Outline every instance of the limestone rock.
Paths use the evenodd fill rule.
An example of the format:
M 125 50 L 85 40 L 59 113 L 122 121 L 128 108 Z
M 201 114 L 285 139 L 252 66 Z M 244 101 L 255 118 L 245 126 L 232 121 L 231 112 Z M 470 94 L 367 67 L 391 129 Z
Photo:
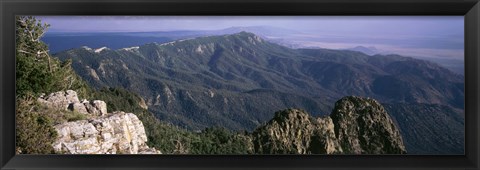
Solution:
M 68 90 L 64 92 L 63 91 L 52 93 L 48 96 L 42 95 L 37 100 L 41 103 L 45 104 L 45 105 L 56 109 L 65 110 L 75 111 L 80 113 L 89 114 L 96 116 L 101 116 L 107 114 L 107 106 L 105 102 L 100 100 L 95 100 L 90 102 L 84 99 L 81 103 L 79 99 L 76 92 L 72 90 Z
M 149 148 L 146 144 L 147 140 L 146 134 L 142 123 L 137 116 L 131 113 L 117 112 L 105 116 L 89 120 L 83 120 L 65 123 L 54 126 L 58 133 L 58 138 L 53 145 L 54 149 L 57 153 L 80 154 L 138 154 L 140 153 L 145 154 L 149 153 L 154 154 L 159 154 L 162 153 L 153 148 Z
M 84 103 L 71 103 L 68 108 L 70 110 L 85 114 L 89 114 L 90 113 L 86 110 L 88 109 L 86 108 Z
M 140 99 L 139 103 L 138 103 L 140 107 L 146 110 L 148 110 L 148 106 L 143 98 L 140 97 Z
M 70 104 L 73 103 L 78 103 L 79 101 L 76 92 L 72 90 L 68 90 L 65 92 L 61 91 L 59 92 L 51 93 L 50 95 L 46 96 L 42 95 L 38 100 L 39 102 L 44 104 L 50 107 L 57 109 L 67 109 Z
M 91 102 L 85 100 L 81 102 L 79 101 L 75 91 L 69 90 L 65 92 L 59 92 L 53 93 L 46 97 L 44 96 L 40 97 L 38 101 L 52 108 L 74 111 L 90 115 L 88 120 L 81 120 L 62 123 L 54 126 L 57 132 L 58 136 L 56 140 L 52 145 L 56 153 L 77 154 L 162 154 L 157 149 L 146 146 L 147 138 L 143 124 L 134 113 L 117 112 L 111 113 L 107 113 L 107 106 L 105 102 L 100 100 L 95 100 Z
M 87 102 L 83 103 L 85 107 L 88 112 L 89 113 L 94 115 L 101 116 L 107 114 L 107 107 L 105 101 L 95 100 L 91 102 Z

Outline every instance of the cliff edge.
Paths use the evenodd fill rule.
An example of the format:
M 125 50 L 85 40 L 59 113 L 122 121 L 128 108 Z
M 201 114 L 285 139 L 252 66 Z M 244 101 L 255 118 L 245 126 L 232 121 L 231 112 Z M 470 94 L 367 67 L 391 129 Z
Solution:
M 159 150 L 146 146 L 147 138 L 144 127 L 142 123 L 135 114 L 118 111 L 107 113 L 107 106 L 105 102 L 100 100 L 89 101 L 85 100 L 79 101 L 76 91 L 70 90 L 53 93 L 47 96 L 42 95 L 37 101 L 53 109 L 57 109 L 67 112 L 76 112 L 84 115 L 84 119 L 81 120 L 69 121 L 55 125 L 54 127 L 58 135 L 54 143 L 52 144 L 55 152 L 65 154 L 162 154 Z

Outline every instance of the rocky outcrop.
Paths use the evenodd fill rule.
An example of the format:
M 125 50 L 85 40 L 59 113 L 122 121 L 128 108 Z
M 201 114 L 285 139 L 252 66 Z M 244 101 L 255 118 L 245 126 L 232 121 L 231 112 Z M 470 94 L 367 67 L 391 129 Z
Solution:
M 132 113 L 119 112 L 107 113 L 107 107 L 105 102 L 99 100 L 95 100 L 90 102 L 85 100 L 80 102 L 75 91 L 69 90 L 65 92 L 59 92 L 53 93 L 47 96 L 41 96 L 38 101 L 50 107 L 67 111 L 73 111 L 88 115 L 88 120 L 80 120 L 62 123 L 54 126 L 57 132 L 58 136 L 56 140 L 52 145 L 56 153 L 77 154 L 161 154 L 161 152 L 146 145 L 147 139 L 144 127 L 142 123 L 137 116 Z
M 311 143 L 311 137 L 315 130 L 316 129 L 309 115 L 299 110 L 283 110 L 275 113 L 275 117 L 263 127 L 260 128 L 253 132 L 254 144 L 255 153 L 287 154 L 304 154 L 308 153 L 309 144 Z
M 381 104 L 374 100 L 368 98 L 366 99 L 352 96 L 350 97 L 345 97 L 336 102 L 333 112 L 330 116 L 334 123 L 335 133 L 340 144 L 345 153 L 354 154 L 374 154 L 397 153 L 406 153 L 402 138 L 399 131 Z
M 277 112 L 276 111 L 274 118 L 265 125 L 255 130 L 252 134 L 255 153 L 266 154 L 329 154 L 342 153 L 342 149 L 339 144 L 334 133 L 334 129 L 332 119 L 328 117 L 315 119 L 305 112 L 297 109 L 289 109 Z
M 323 118 L 314 118 L 304 111 L 295 109 L 290 109 L 277 112 L 272 120 L 265 125 L 258 128 L 252 133 L 253 142 L 255 153 L 266 154 L 368 154 L 402 154 L 406 153 L 402 138 L 398 130 L 389 116 L 378 102 L 372 99 L 355 97 L 351 96 L 343 98 L 337 102 L 331 115 Z
M 107 114 L 107 106 L 105 102 L 100 100 L 94 100 L 90 102 L 86 100 L 80 102 L 76 92 L 72 90 L 68 90 L 64 92 L 63 91 L 52 93 L 48 96 L 42 95 L 38 98 L 38 102 L 45 104 L 45 105 L 56 109 L 65 110 L 75 111 L 80 113 L 87 114 L 95 116 L 102 116 Z
M 332 120 L 329 116 L 324 118 L 317 118 L 316 120 L 318 123 L 314 132 L 311 138 L 311 142 L 309 147 L 309 151 L 313 154 L 336 154 L 343 153 L 343 150 L 338 141 L 335 135 L 334 129 L 334 125 Z

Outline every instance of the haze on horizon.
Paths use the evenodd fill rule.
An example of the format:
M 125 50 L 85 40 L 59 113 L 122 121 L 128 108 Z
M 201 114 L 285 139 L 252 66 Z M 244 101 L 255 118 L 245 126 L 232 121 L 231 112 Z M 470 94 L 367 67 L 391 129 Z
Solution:
M 85 33 L 108 32 L 145 32 L 191 30 L 219 30 L 234 27 L 242 27 L 265 26 L 282 30 L 285 35 L 270 37 L 284 40 L 307 47 L 314 47 L 340 49 L 352 48 L 357 46 L 374 47 L 384 53 L 394 53 L 403 55 L 445 59 L 464 60 L 464 16 L 37 16 L 37 18 L 51 25 L 47 33 L 69 33 L 80 32 Z

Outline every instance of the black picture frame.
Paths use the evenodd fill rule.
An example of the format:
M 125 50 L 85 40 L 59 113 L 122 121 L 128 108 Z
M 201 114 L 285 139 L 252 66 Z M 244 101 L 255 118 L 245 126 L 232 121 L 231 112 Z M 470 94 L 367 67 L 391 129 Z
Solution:
M 480 24 L 480 4 L 478 0 L 274 0 L 123 0 L 7 0 L 0 0 L 1 38 L 0 55 L 0 103 L 0 169 L 65 169 L 69 168 L 82 169 L 340 169 L 370 169 L 374 168 L 387 169 L 479 169 L 479 134 L 480 124 L 479 115 L 480 101 L 479 90 L 480 62 L 479 58 Z M 275 155 L 270 156 L 258 155 L 141 155 L 15 155 L 15 123 L 14 119 L 15 107 L 15 15 L 460 15 L 465 17 L 465 155 L 308 155 Z

